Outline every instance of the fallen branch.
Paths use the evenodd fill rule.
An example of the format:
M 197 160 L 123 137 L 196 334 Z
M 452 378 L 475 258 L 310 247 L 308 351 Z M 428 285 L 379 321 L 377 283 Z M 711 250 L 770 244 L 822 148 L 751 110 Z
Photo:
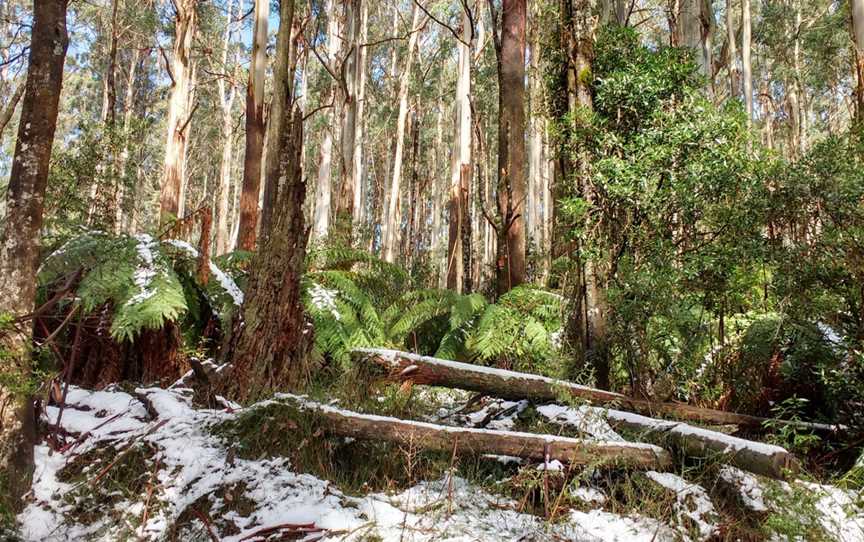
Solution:
M 315 523 L 302 524 L 284 523 L 282 524 L 261 528 L 239 539 L 242 542 L 250 541 L 257 539 L 265 540 L 275 533 L 282 534 L 282 530 L 294 534 L 307 534 L 324 532 L 324 529 L 315 526 Z
M 596 416 L 607 421 L 613 429 L 625 429 L 638 434 L 640 438 L 661 446 L 674 446 L 689 456 L 713 458 L 751 472 L 777 479 L 784 479 L 790 474 L 796 473 L 800 468 L 798 460 L 782 447 L 744 439 L 675 421 L 659 420 L 628 412 L 590 406 L 587 411 L 578 415 Z M 553 419 L 564 425 L 568 425 L 568 416 Z
M 288 394 L 277 394 L 276 399 L 297 408 L 301 411 L 313 413 L 312 419 L 317 428 L 332 436 L 393 442 L 402 445 L 419 446 L 426 449 L 451 452 L 455 448 L 462 452 L 523 457 L 539 461 L 559 460 L 563 463 L 582 465 L 614 465 L 633 468 L 664 469 L 671 465 L 671 455 L 665 450 L 655 445 L 636 443 L 596 441 L 529 433 L 454 427 L 373 415 L 363 414 L 309 401 L 301 397 Z
M 393 380 L 411 380 L 416 383 L 465 389 L 511 400 L 556 401 L 562 392 L 600 404 L 621 404 L 625 407 L 642 406 L 652 412 L 655 404 L 645 401 L 635 401 L 619 394 L 534 375 L 494 369 L 387 350 L 356 350 L 356 355 L 386 368 Z M 740 468 L 781 480 L 790 472 L 795 472 L 800 468 L 797 459 L 784 448 L 739 438 L 679 422 L 660 420 L 620 410 L 595 408 L 596 412 L 615 426 L 638 432 L 645 440 L 661 446 L 672 444 L 688 455 L 703 457 L 715 456 Z
M 529 374 L 474 365 L 385 349 L 356 349 L 353 354 L 355 361 L 370 361 L 384 368 L 388 378 L 397 381 L 411 380 L 415 383 L 451 387 L 480 392 L 505 399 L 528 399 L 538 401 L 555 401 L 565 394 L 585 400 L 595 405 L 608 406 L 636 412 L 648 416 L 660 415 L 678 419 L 718 425 L 736 425 L 749 428 L 762 428 L 765 422 L 790 426 L 804 430 L 824 432 L 838 431 L 839 426 L 807 422 L 772 419 L 700 407 L 674 402 L 656 402 L 631 398 L 618 393 L 578 385 L 570 382 Z
M 137 435 L 129 441 L 122 451 L 120 451 L 110 463 L 98 473 L 96 477 L 92 479 L 89 483 L 91 486 L 95 486 L 99 481 L 103 477 L 127 454 L 129 453 L 138 440 L 151 434 L 160 428 L 168 422 L 168 419 L 163 419 L 149 428 L 146 432 Z

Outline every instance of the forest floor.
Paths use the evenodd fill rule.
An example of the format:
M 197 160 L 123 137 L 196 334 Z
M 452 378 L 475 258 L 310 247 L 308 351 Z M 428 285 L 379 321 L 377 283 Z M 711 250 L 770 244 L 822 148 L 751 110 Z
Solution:
M 465 457 L 347 439 L 328 439 L 305 429 L 283 411 L 278 398 L 242 408 L 220 399 L 205 409 L 182 382 L 168 389 L 121 387 L 96 392 L 70 386 L 65 407 L 48 406 L 42 417 L 53 433 L 36 448 L 36 475 L 27 507 L 19 517 L 24 540 L 179 540 L 226 541 L 303 540 L 399 541 L 552 540 L 594 541 L 751 540 L 805 540 L 864 541 L 864 511 L 860 494 L 817 482 L 775 482 L 720 464 L 679 464 L 673 472 L 622 472 L 590 467 L 572 470 L 556 462 L 533 464 L 514 458 L 482 456 Z M 412 417 L 444 424 L 495 429 L 529 429 L 562 434 L 565 424 L 584 438 L 623 440 L 603 419 L 588 419 L 578 407 L 483 399 L 450 390 L 409 390 Z M 385 408 L 392 406 L 392 397 L 373 398 Z

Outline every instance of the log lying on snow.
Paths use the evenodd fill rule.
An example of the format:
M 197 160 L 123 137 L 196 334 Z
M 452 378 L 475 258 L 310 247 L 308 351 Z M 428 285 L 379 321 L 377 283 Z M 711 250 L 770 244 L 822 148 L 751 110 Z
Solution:
M 663 446 L 671 445 L 681 450 L 685 455 L 717 459 L 754 473 L 777 479 L 784 479 L 789 475 L 799 471 L 800 465 L 797 459 L 782 447 L 744 439 L 675 421 L 659 420 L 628 412 L 597 407 L 588 407 L 579 414 L 605 419 L 613 429 L 621 428 L 637 433 L 645 440 Z M 566 419 L 560 422 L 567 425 Z
M 314 423 L 328 435 L 370 440 L 380 440 L 432 450 L 466 452 L 521 457 L 539 461 L 550 461 L 554 460 L 577 465 L 610 465 L 635 468 L 654 469 L 667 469 L 671 464 L 671 456 L 666 450 L 650 444 L 585 440 L 558 436 L 516 432 L 454 427 L 354 412 L 311 401 L 291 394 L 277 394 L 275 399 L 316 415 Z
M 602 404 L 623 403 L 625 407 L 635 403 L 623 395 L 538 376 L 477 366 L 387 350 L 357 350 L 357 355 L 387 368 L 391 377 L 400 380 L 411 380 L 415 383 L 465 389 L 508 399 L 528 399 L 536 401 L 556 401 L 562 392 Z M 704 457 L 718 456 L 722 460 L 746 470 L 774 478 L 783 478 L 789 473 L 798 471 L 799 465 L 797 459 L 783 448 L 739 438 L 678 422 L 659 420 L 633 413 L 609 409 L 593 409 L 614 425 L 642 434 L 645 439 L 660 445 L 674 444 L 688 455 Z
M 749 428 L 760 428 L 766 422 L 792 426 L 804 430 L 824 432 L 832 432 L 838 430 L 837 426 L 815 423 L 764 418 L 755 416 L 699 407 L 677 402 L 655 402 L 630 398 L 622 394 L 578 385 L 570 382 L 529 374 L 474 365 L 385 349 L 356 349 L 353 354 L 356 360 L 366 360 L 376 363 L 387 371 L 390 378 L 401 381 L 410 380 L 416 383 L 465 389 L 507 399 L 529 399 L 537 401 L 555 401 L 565 393 L 583 399 L 595 405 L 614 406 L 619 409 L 630 410 L 648 416 L 662 416 L 714 425 L 736 425 Z

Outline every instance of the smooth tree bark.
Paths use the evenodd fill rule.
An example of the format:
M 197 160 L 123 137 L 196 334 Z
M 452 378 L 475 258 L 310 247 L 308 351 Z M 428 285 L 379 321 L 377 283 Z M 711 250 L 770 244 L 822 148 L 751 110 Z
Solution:
M 332 176 L 333 132 L 337 127 L 337 116 L 336 112 L 338 87 L 335 79 L 331 84 L 329 89 L 331 106 L 327 113 L 327 122 L 324 128 L 320 148 L 315 196 L 312 234 L 314 239 L 319 240 L 325 238 L 329 234 L 332 199 Z M 337 13 L 337 0 L 328 0 L 327 48 L 326 69 L 332 73 L 340 48 L 340 22 Z
M 694 52 L 694 57 L 700 72 L 707 80 L 709 92 L 713 90 L 713 75 L 714 71 L 713 48 L 713 36 L 716 26 L 712 4 L 711 0 L 676 0 L 678 11 L 676 15 L 676 24 L 672 32 L 677 32 L 677 36 L 673 37 L 673 43 L 681 46 L 691 48 Z
M 364 46 L 368 38 L 368 2 L 362 2 L 360 20 L 360 32 L 358 42 L 359 52 L 358 63 L 356 67 L 356 112 L 353 159 L 353 177 L 355 185 L 353 207 L 353 221 L 355 225 L 364 223 L 366 216 L 366 203 L 368 188 L 364 175 L 364 140 L 365 90 L 368 66 L 368 47 Z
M 736 31 L 732 0 L 726 0 L 726 12 L 727 40 L 728 46 L 727 51 L 728 57 L 727 61 L 730 83 L 730 98 L 737 98 L 740 92 L 740 74 L 738 68 Z
M 743 87 L 745 106 L 747 113 L 747 124 L 748 128 L 752 126 L 754 105 L 753 98 L 753 78 L 751 58 L 752 34 L 752 17 L 751 13 L 750 0 L 741 0 L 742 17 L 741 21 L 742 27 L 742 45 L 741 49 L 742 61 L 742 69 Z
M 446 168 L 442 166 L 447 163 L 447 154 L 444 141 L 444 119 L 446 106 L 444 102 L 445 88 L 443 75 L 440 79 L 438 97 L 436 104 L 436 123 L 434 153 L 435 162 L 432 209 L 432 226 L 430 243 L 430 253 L 433 261 L 437 262 L 435 267 L 436 287 L 441 288 L 446 287 L 447 272 L 446 265 L 446 255 L 442 254 L 442 214 L 444 206 L 444 194 L 448 183 L 446 173 Z
M 0 314 L 22 317 L 34 311 L 36 299 L 36 276 L 39 264 L 40 238 L 51 154 L 56 126 L 66 52 L 69 43 L 66 22 L 67 0 L 34 0 L 33 13 L 27 77 L 10 177 L 6 195 L 6 214 L 0 237 Z M 13 383 L 23 384 L 30 378 L 32 365 L 29 349 L 32 333 L 29 320 L 25 319 L 10 330 L 0 330 L 0 347 L 12 353 L 0 357 L 0 372 L 4 377 L 4 385 L 0 387 L 0 469 L 6 480 L 0 479 L 0 499 L 5 508 L 15 511 L 22 509 L 24 493 L 29 489 L 33 468 L 33 448 L 36 438 L 34 400 L 25 390 L 14 389 Z
M 864 0 L 851 0 L 852 24 L 852 34 L 855 53 L 854 57 L 855 63 L 855 70 L 857 75 L 856 98 L 856 121 L 861 122 L 864 118 Z
M 227 72 L 216 80 L 219 95 L 221 114 L 221 129 L 222 147 L 216 213 L 215 252 L 217 256 L 231 251 L 230 236 L 228 223 L 230 211 L 231 186 L 234 138 L 234 120 L 232 114 L 235 99 L 237 93 L 233 78 L 228 75 L 228 55 L 232 39 L 234 19 L 234 0 L 229 0 L 226 25 L 222 46 L 221 59 L 222 69 Z M 238 1 L 238 13 L 241 7 Z
M 770 65 L 766 69 L 766 75 L 760 84 L 760 101 L 761 115 L 763 124 L 762 129 L 762 144 L 769 149 L 774 149 L 774 126 L 775 110 L 773 98 L 770 92 L 770 83 L 771 76 Z
M 401 196 L 402 166 L 408 110 L 408 96 L 412 69 L 418 37 L 425 20 L 421 21 L 421 11 L 415 2 L 412 9 L 412 19 L 405 61 L 403 65 L 399 83 L 398 101 L 399 106 L 397 119 L 395 149 L 390 186 L 387 205 L 387 213 L 383 225 L 383 254 L 386 261 L 391 263 L 395 261 L 398 230 L 400 223 L 399 201 Z
M 795 22 L 794 27 L 790 28 L 790 37 L 793 42 L 793 78 L 789 86 L 794 89 L 794 93 L 790 95 L 790 103 L 795 109 L 793 117 L 796 123 L 795 130 L 797 145 L 797 155 L 802 156 L 806 153 L 808 146 L 808 123 L 806 91 L 804 84 L 802 71 L 801 32 L 804 24 L 800 0 L 793 1 L 795 12 Z
M 279 161 L 279 138 L 284 120 L 283 108 L 287 95 L 293 95 L 293 77 L 296 61 L 296 48 L 293 41 L 299 29 L 293 13 L 294 2 L 280 0 L 280 22 L 277 34 L 276 55 L 273 80 L 273 92 L 267 125 L 263 198 L 261 214 L 260 236 L 267 235 L 272 228 L 273 210 L 278 195 Z
M 122 149 L 118 158 L 117 169 L 118 183 L 114 198 L 115 220 L 114 218 L 115 233 L 119 233 L 125 230 L 124 224 L 125 212 L 124 205 L 126 197 L 127 181 L 127 171 L 132 133 L 132 120 L 134 109 L 134 103 L 136 87 L 135 81 L 141 53 L 141 49 L 134 47 L 129 63 L 126 80 L 126 86 L 123 105 L 123 117 L 122 134 L 123 140 Z
M 493 26 L 499 89 L 499 110 L 497 188 L 497 223 L 496 288 L 499 295 L 503 294 L 526 281 L 526 233 L 524 213 L 526 193 L 525 156 L 525 57 L 527 8 L 525 0 L 504 0 L 502 4 L 500 30 Z M 497 13 L 494 2 L 490 0 L 489 5 L 494 25 L 497 25 Z
M 470 244 L 465 247 L 465 227 L 469 218 L 469 194 L 472 175 L 472 123 L 471 100 L 471 77 L 473 26 L 466 3 L 463 7 L 461 39 L 457 42 L 458 64 L 456 96 L 457 132 L 452 156 L 455 163 L 452 169 L 448 206 L 449 224 L 447 263 L 447 287 L 458 292 L 466 291 L 466 282 L 470 282 L 470 269 L 466 269 L 464 254 L 466 250 L 470 251 Z
M 636 7 L 636 3 L 632 0 L 603 0 L 601 7 L 601 14 L 603 24 L 614 22 L 620 26 L 628 26 L 630 19 L 630 15 Z
M 344 244 L 350 245 L 352 238 L 355 200 L 355 195 L 358 191 L 355 175 L 355 153 L 357 149 L 358 101 L 358 88 L 360 84 L 362 65 L 360 58 L 361 50 L 362 0 L 346 0 L 343 4 L 344 37 L 342 41 L 344 53 L 341 57 L 341 66 L 333 66 L 344 76 L 337 86 L 340 116 L 340 143 L 339 147 L 340 169 L 340 181 L 335 213 L 334 232 Z
M 541 42 L 540 35 L 541 15 L 539 10 L 535 10 L 532 18 L 529 83 L 531 106 L 529 124 L 529 195 L 528 193 L 526 219 L 530 240 L 535 247 L 542 248 L 543 233 L 542 222 L 540 212 L 543 195 L 546 169 L 543 158 L 545 149 L 544 131 L 545 119 L 543 104 L 543 73 L 540 61 L 541 53 Z
M 265 131 L 264 108 L 264 90 L 267 62 L 266 51 L 268 32 L 269 0 L 255 0 L 255 11 L 252 55 L 246 97 L 246 140 L 242 189 L 241 193 L 238 237 L 237 246 L 240 250 L 251 251 L 256 248 L 259 203 Z
M 174 3 L 175 11 L 175 33 L 171 66 L 167 66 L 172 83 L 167 116 L 167 136 L 165 150 L 163 178 L 160 193 L 160 224 L 164 225 L 178 217 L 180 210 L 181 191 L 185 166 L 188 132 L 191 121 L 190 97 L 192 92 L 192 46 L 197 24 L 197 0 L 178 0 Z

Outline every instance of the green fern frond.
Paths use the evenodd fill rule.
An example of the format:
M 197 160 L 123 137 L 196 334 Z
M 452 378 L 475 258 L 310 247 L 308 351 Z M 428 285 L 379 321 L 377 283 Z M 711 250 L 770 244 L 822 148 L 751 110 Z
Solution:
M 481 294 L 472 294 L 460 296 L 452 306 L 450 319 L 449 321 L 451 329 L 457 329 L 470 322 L 488 305 L 488 301 Z
M 427 322 L 435 318 L 447 315 L 450 311 L 452 298 L 449 296 L 442 296 L 438 298 L 431 298 L 412 305 L 405 310 L 402 314 L 390 327 L 388 333 L 389 337 L 396 343 L 402 343 L 408 334 Z
M 110 332 L 115 339 L 132 341 L 145 328 L 156 329 L 168 322 L 179 321 L 191 308 L 193 316 L 202 313 L 198 297 L 209 303 L 211 311 L 222 316 L 224 322 L 237 303 L 235 297 L 243 296 L 239 289 L 215 264 L 209 267 L 214 278 L 205 287 L 197 282 L 197 250 L 184 242 L 172 240 L 160 242 L 145 234 L 135 236 L 106 234 L 101 232 L 89 232 L 72 238 L 47 257 L 41 266 L 38 279 L 40 287 L 48 289 L 71 274 L 80 271 L 81 278 L 75 290 L 85 312 L 92 312 L 108 305 L 113 312 Z

